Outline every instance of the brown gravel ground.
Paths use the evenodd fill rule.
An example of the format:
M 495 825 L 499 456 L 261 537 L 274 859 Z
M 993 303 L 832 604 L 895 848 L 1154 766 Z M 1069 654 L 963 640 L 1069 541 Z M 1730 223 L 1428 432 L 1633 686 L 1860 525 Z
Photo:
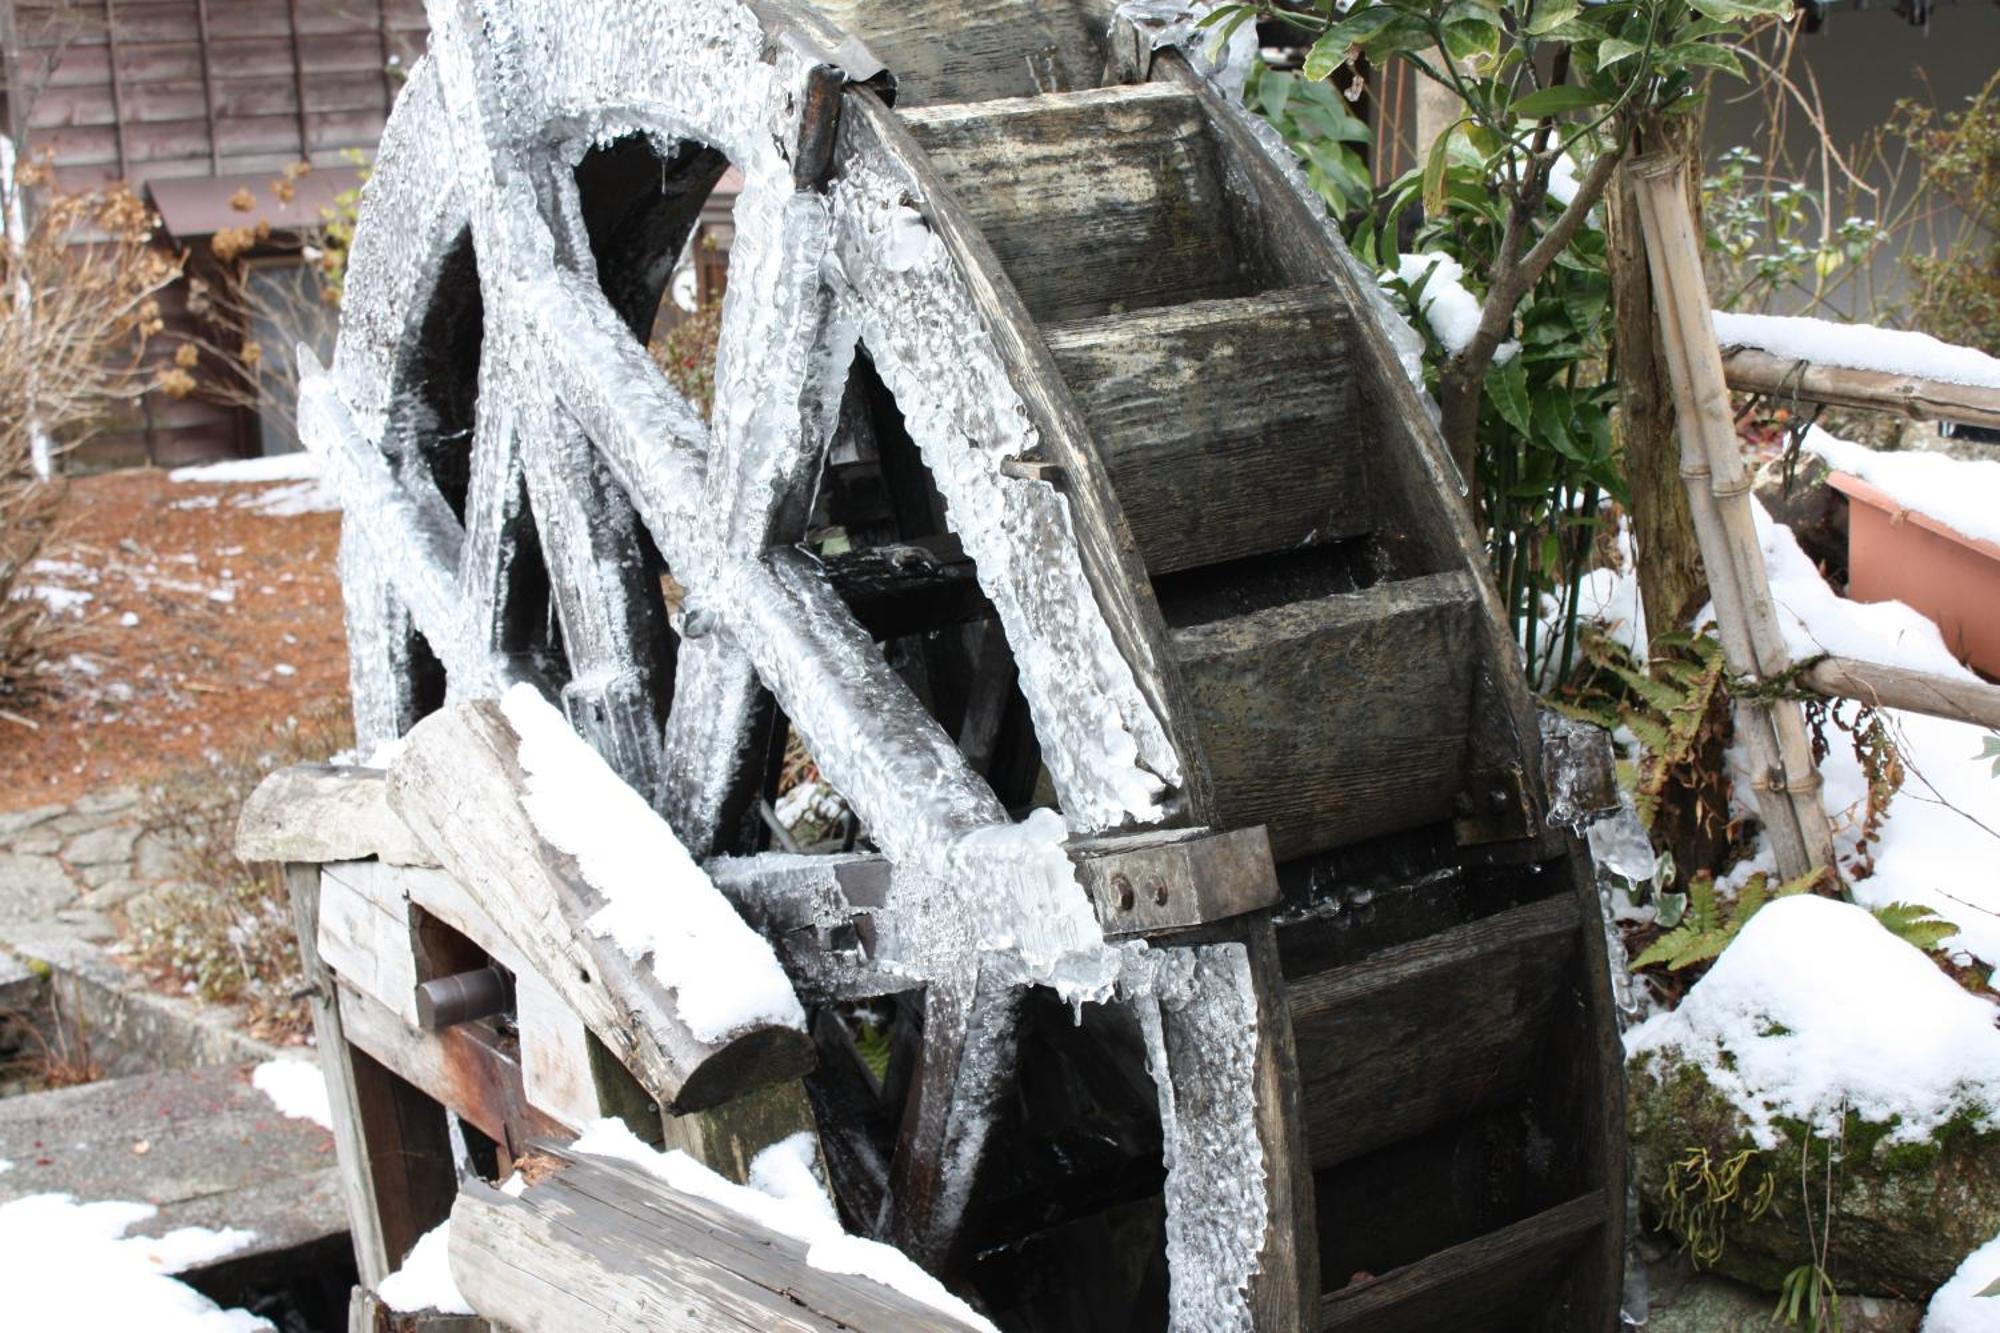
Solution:
M 164 471 L 142 469 L 74 479 L 68 486 L 66 531 L 34 581 L 90 597 L 64 616 L 76 631 L 49 670 L 51 690 L 12 721 L 0 717 L 0 812 L 75 799 L 96 787 L 142 783 L 207 766 L 216 753 L 243 752 L 290 718 L 345 710 L 348 676 L 335 559 L 339 522 L 335 512 L 267 515 L 258 506 L 295 500 L 311 483 L 239 484 L 172 483 Z

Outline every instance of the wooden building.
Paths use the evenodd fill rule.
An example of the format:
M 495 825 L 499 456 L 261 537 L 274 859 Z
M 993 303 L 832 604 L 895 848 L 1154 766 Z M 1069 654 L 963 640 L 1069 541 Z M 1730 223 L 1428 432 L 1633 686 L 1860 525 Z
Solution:
M 125 180 L 161 213 L 167 243 L 186 251 L 188 272 L 163 301 L 167 328 L 152 352 L 165 363 L 190 339 L 225 345 L 256 337 L 247 317 L 216 309 L 223 264 L 251 285 L 298 283 L 297 229 L 318 225 L 323 207 L 359 182 L 357 160 L 371 155 L 406 65 L 420 52 L 426 29 L 421 0 L 0 0 L 0 123 L 27 156 L 48 155 L 55 189 L 80 189 Z M 152 461 L 164 465 L 255 454 L 283 444 L 253 408 L 250 387 L 219 391 L 211 390 L 176 399 L 155 391 L 132 420 L 92 441 L 71 463 L 91 468 Z M 241 328 L 214 327 L 233 318 Z

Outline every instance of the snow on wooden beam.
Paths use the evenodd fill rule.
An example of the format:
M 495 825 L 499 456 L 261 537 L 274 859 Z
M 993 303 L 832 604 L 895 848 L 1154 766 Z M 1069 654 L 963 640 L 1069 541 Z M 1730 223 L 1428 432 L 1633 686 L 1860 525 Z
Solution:
M 485 700 L 449 707 L 418 724 L 390 771 L 390 804 L 569 1007 L 663 1106 L 680 1114 L 717 1105 L 756 1087 L 801 1076 L 813 1065 L 813 1050 L 798 1001 L 770 949 L 732 910 L 662 822 L 533 690 L 522 687 L 502 701 Z
M 758 1218 L 674 1186 L 631 1164 L 600 1157 L 560 1153 L 561 1168 L 514 1198 L 472 1180 L 462 1186 L 450 1220 L 450 1264 L 455 1283 L 478 1312 L 504 1326 L 523 1329 L 586 1328 L 606 1333 L 757 1328 L 774 1333 L 863 1329 L 878 1333 L 914 1333 L 977 1327 L 899 1288 L 866 1276 L 813 1267 L 809 1257 L 817 1245 L 766 1223 L 782 1219 L 784 1204 L 762 1195 Z M 859 1241 L 833 1237 L 848 1262 Z
M 1853 409 L 1879 411 L 1918 420 L 1959 422 L 2000 428 L 2000 389 L 1935 380 L 1905 374 L 1822 365 L 1753 348 L 1741 347 L 1724 350 L 1723 361 L 1727 387 L 1740 392 L 1762 394 L 1781 401 L 1795 399 Z
M 342 765 L 299 765 L 272 773 L 261 782 L 244 805 L 236 830 L 235 853 L 245 862 L 322 864 L 374 858 L 396 866 L 436 866 L 436 858 L 419 842 L 389 806 L 385 773 L 382 769 Z

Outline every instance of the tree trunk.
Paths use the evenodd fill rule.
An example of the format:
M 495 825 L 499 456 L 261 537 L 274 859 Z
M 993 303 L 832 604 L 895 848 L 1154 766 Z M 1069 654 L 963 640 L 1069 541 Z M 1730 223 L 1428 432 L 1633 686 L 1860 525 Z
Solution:
M 1626 168 L 1620 167 L 1614 187 L 1606 192 L 1608 252 L 1615 318 L 1614 345 L 1620 390 L 1618 425 L 1643 608 L 1649 636 L 1679 630 L 1710 596 L 1681 475 L 1676 415 L 1666 372 L 1643 237 Z M 1692 215 L 1700 219 L 1700 115 L 1650 119 L 1638 132 L 1641 151 L 1673 151 L 1686 162 Z
M 1617 422 L 1642 604 L 1650 646 L 1651 637 L 1681 630 L 1711 595 L 1680 470 L 1678 423 L 1664 355 L 1644 239 L 1627 166 L 1621 168 L 1606 195 L 1608 256 L 1614 309 L 1614 349 L 1621 394 Z M 1654 844 L 1672 853 L 1681 887 L 1696 870 L 1720 871 L 1727 844 L 1728 779 L 1723 754 L 1733 729 L 1725 695 L 1717 694 L 1715 712 L 1683 769 L 1688 781 L 1669 781 L 1661 792 L 1651 831 Z M 1644 151 L 1674 151 L 1685 163 L 1692 215 L 1700 222 L 1701 115 L 1650 118 L 1639 129 L 1633 157 Z

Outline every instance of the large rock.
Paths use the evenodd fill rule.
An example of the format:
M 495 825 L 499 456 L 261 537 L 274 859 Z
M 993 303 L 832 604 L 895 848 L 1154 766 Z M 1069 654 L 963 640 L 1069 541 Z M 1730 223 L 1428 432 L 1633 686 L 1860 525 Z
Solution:
M 1713 1269 L 1773 1293 L 1790 1271 L 1813 1260 L 1812 1236 L 1827 1242 L 1826 1266 L 1839 1291 L 1922 1300 L 1952 1275 L 1966 1255 L 2000 1233 L 2000 1134 L 1975 1132 L 1961 1116 L 1924 1142 L 1887 1144 L 1888 1128 L 1848 1115 L 1843 1143 L 1836 1144 L 1785 1121 L 1779 1146 L 1757 1151 L 1743 1177 L 1740 1197 L 1752 1197 L 1766 1176 L 1774 1179 L 1771 1206 L 1755 1221 L 1734 1205 L 1721 1213 L 1727 1239 Z M 1627 1068 L 1632 1164 L 1649 1220 L 1664 1224 L 1669 1166 L 1699 1148 L 1717 1163 L 1755 1145 L 1743 1113 L 1712 1086 L 1700 1069 L 1667 1050 L 1638 1055 Z M 1829 1224 L 1825 1186 L 1831 1179 L 1833 1198 Z M 1801 1178 L 1811 1191 L 1810 1228 Z
M 1678 1256 L 1648 1264 L 1650 1317 L 1645 1326 L 1649 1333 L 1772 1333 L 1775 1299 L 1771 1294 L 1710 1273 L 1695 1272 L 1685 1258 Z M 1842 1333 L 1917 1333 L 1923 1317 L 1923 1307 L 1915 1302 L 1866 1296 L 1843 1295 L 1840 1308 Z

